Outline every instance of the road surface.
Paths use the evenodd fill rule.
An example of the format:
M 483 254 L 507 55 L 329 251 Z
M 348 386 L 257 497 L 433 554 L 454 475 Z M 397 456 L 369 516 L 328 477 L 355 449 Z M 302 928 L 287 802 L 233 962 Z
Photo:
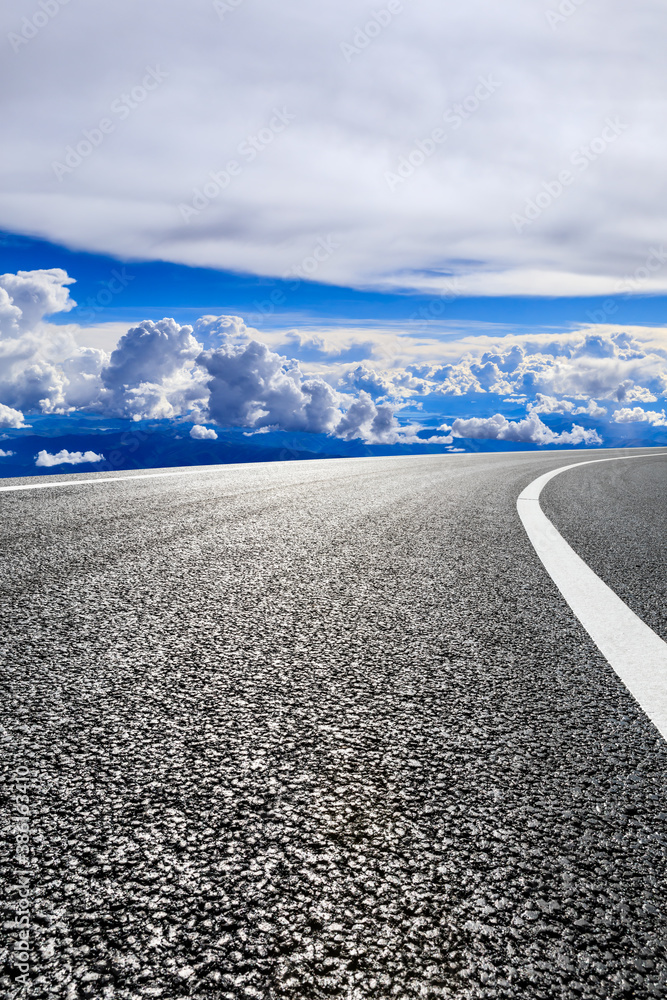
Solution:
M 32 996 L 39 998 L 346 998 L 511 998 L 666 997 L 667 745 L 603 659 L 544 571 L 518 519 L 515 498 L 530 481 L 551 468 L 604 453 L 549 453 L 343 460 L 205 469 L 183 476 L 1 494 L 4 825 L 2 864 L 16 882 L 12 815 L 16 774 L 28 776 Z M 544 509 L 575 548 L 664 636 L 666 455 L 646 459 L 590 466 L 558 476 L 545 490 Z M 23 996 L 7 963 L 0 995 Z

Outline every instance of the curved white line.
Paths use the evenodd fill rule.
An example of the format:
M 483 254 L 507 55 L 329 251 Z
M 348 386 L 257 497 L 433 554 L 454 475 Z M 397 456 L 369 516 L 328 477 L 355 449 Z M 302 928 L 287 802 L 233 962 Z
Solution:
M 617 461 L 625 458 L 658 457 L 649 455 L 634 455 L 581 462 L 558 468 L 539 477 L 526 487 L 517 499 L 517 509 L 528 536 L 544 566 L 573 612 L 619 677 L 665 739 L 667 739 L 667 644 L 632 611 L 589 567 L 573 550 L 542 511 L 539 502 L 540 492 L 552 478 L 568 470 L 603 461 Z
M 641 457 L 657 457 L 666 453 L 660 452 L 654 455 L 634 455 L 585 461 L 558 468 L 537 478 L 517 498 L 518 512 L 529 538 L 542 562 L 571 609 L 615 671 L 663 736 L 667 740 L 667 644 L 632 612 L 572 549 L 541 510 L 539 497 L 546 483 L 561 473 L 583 465 Z M 9 492 L 188 475 L 199 473 L 202 468 L 184 470 L 116 476 L 1 486 L 0 492 Z M 228 469 L 229 465 L 205 467 L 209 469 Z

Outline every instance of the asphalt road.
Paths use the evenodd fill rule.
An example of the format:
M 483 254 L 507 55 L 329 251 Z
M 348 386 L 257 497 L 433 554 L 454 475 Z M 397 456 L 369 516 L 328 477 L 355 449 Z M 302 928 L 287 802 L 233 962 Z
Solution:
M 569 543 L 588 564 L 646 624 L 667 642 L 667 459 L 654 456 L 592 465 L 555 478 L 547 485 L 541 499 L 541 506 Z
M 13 879 L 12 782 L 19 767 L 28 773 L 33 998 L 310 998 L 456 998 L 667 997 L 666 745 L 594 647 L 538 562 L 516 514 L 517 494 L 541 472 L 593 454 L 552 453 L 353 460 L 207 469 L 182 477 L 0 494 L 2 553 L 3 868 Z M 642 579 L 651 504 L 638 517 L 610 516 L 621 490 L 601 515 L 593 496 L 609 494 L 607 473 L 574 470 L 548 486 L 548 513 L 619 580 Z M 619 463 L 629 481 L 649 484 L 658 505 L 667 477 L 667 458 Z M 7 963 L 0 979 L 0 996 L 23 996 Z M 664 589 L 658 564 L 638 601 L 649 614 L 655 581 Z M 585 476 L 590 487 L 579 505 L 575 491 Z

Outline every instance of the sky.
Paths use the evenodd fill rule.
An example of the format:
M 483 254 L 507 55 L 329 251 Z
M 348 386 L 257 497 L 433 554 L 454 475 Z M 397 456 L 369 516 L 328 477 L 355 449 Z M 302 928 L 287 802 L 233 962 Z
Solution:
M 0 13 L 3 157 L 0 172 L 0 476 L 130 467 L 330 455 L 667 445 L 667 256 L 664 179 L 666 132 L 662 2 L 606 0 L 491 0 L 335 1 L 208 0 L 102 4 L 55 0 L 8 0 Z

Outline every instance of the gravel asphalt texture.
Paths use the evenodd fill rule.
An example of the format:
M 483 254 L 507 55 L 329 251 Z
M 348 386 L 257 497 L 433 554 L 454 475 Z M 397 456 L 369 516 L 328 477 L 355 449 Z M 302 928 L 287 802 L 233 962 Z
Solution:
M 646 624 L 667 642 L 667 458 L 655 455 L 648 458 L 591 465 L 556 478 L 549 483 L 542 494 L 541 505 L 563 536 L 588 564 Z
M 203 469 L 192 475 L 1 495 L 2 664 L 3 872 L 13 885 L 12 776 L 18 766 L 29 772 L 30 830 L 31 990 L 17 985 L 6 955 L 13 935 L 5 929 L 0 996 L 46 998 L 225 998 L 229 1000 L 511 998 L 667 997 L 667 803 L 667 746 L 576 621 L 540 564 L 516 515 L 516 496 L 547 469 L 605 453 L 551 452 L 345 460 Z M 575 470 L 548 503 L 585 546 L 637 591 L 647 555 L 642 518 L 666 495 L 667 460 L 624 462 L 623 473 Z M 587 500 L 623 475 L 639 497 L 632 524 L 613 514 L 617 493 L 603 511 Z M 642 607 L 650 609 L 662 567 L 650 564 Z M 571 501 L 584 478 L 591 488 L 574 513 Z M 14 904 L 11 890 L 4 903 L 6 921 Z

